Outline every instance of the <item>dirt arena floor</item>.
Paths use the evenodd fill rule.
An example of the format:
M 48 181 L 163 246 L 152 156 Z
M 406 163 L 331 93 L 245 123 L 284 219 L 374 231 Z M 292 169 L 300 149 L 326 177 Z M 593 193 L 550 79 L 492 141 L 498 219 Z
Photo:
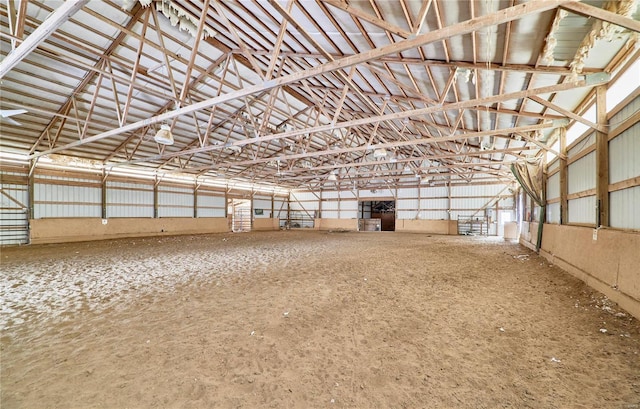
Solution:
M 1 319 L 1 408 L 499 408 L 640 408 L 640 323 L 597 292 L 517 244 L 494 238 L 454 237 L 393 233 L 326 233 L 307 231 L 275 232 L 131 239 L 2 249 L 0 283 Z

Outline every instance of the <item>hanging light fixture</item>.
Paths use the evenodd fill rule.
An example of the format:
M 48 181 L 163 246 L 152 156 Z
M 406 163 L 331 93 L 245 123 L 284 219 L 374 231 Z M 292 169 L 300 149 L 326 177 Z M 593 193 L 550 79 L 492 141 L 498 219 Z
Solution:
M 337 177 L 335 173 L 333 172 L 331 173 L 330 173 L 327 179 L 329 181 L 336 181 L 337 179 Z
M 170 126 L 166 124 L 162 124 L 160 130 L 158 130 L 158 131 L 154 137 L 154 141 L 160 144 L 167 145 L 173 145 L 174 141 Z

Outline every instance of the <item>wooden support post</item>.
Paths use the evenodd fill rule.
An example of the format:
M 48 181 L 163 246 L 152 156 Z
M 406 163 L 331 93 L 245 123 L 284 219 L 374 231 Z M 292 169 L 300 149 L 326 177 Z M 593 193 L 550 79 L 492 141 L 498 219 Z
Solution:
M 323 190 L 321 189 L 320 188 L 319 198 L 318 209 L 318 214 L 317 216 L 320 220 L 322 217 L 322 211 L 323 193 L 322 195 Z
M 568 224 L 568 166 L 566 140 L 566 128 L 559 128 L 560 133 L 559 138 L 559 149 L 562 156 L 559 157 L 559 166 L 560 202 L 560 224 Z
M 275 202 L 274 204 L 275 198 L 275 194 L 272 194 L 271 201 L 271 211 L 270 216 L 272 219 L 275 218 Z
M 449 180 L 446 185 L 447 187 L 447 220 L 451 220 L 451 196 L 452 198 L 451 191 L 451 183 Z
M 596 131 L 596 168 L 597 172 L 596 177 L 597 214 L 596 227 L 609 226 L 609 194 L 608 190 L 609 184 L 609 173 L 608 134 L 604 132 Z M 596 114 L 597 124 L 606 127 L 607 123 L 606 112 L 606 85 L 601 85 L 596 87 Z
M 198 196 L 199 186 L 197 180 L 196 181 L 194 186 L 193 201 L 193 218 L 198 218 Z
M 102 173 L 101 192 L 101 218 L 103 219 L 107 219 L 107 176 L 108 176 L 105 170 L 103 169 Z
M 159 213 L 158 210 L 159 205 L 158 194 L 158 186 L 159 182 L 157 176 L 157 174 L 154 179 L 153 200 L 153 218 L 158 218 Z
M 28 204 L 28 213 L 27 217 L 29 220 L 35 218 L 35 187 L 34 189 L 35 181 L 35 172 L 37 160 L 31 160 L 29 165 L 28 184 L 27 200 Z

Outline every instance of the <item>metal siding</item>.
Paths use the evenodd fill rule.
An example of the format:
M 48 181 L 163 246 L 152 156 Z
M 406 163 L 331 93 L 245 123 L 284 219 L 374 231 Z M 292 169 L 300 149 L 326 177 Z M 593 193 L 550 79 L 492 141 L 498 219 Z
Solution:
M 595 188 L 596 184 L 596 157 L 595 152 L 591 152 L 591 153 L 568 166 L 568 193 L 571 194 Z
M 630 229 L 640 229 L 640 186 L 636 186 L 631 188 L 625 189 L 610 193 L 610 223 L 611 227 Z
M 556 203 L 548 204 L 546 207 L 547 210 L 546 219 L 548 223 L 559 224 L 560 222 L 560 203 L 558 202 Z
M 370 190 L 364 189 L 366 190 L 360 190 L 359 195 L 362 200 L 366 200 L 369 198 L 384 198 L 395 197 L 395 190 L 387 189 L 376 189 L 375 193 Z M 353 198 L 353 194 L 351 196 L 345 195 L 340 196 L 346 198 Z
M 414 198 L 418 196 L 418 189 L 416 188 L 405 188 L 401 189 L 398 189 L 398 193 L 397 195 L 398 199 L 409 198 Z
M 197 213 L 199 218 L 221 217 L 225 217 L 225 213 L 226 201 L 224 196 L 211 196 L 209 192 L 204 193 L 204 191 L 198 195 L 197 206 Z
M 342 199 L 356 199 L 357 197 L 357 193 L 353 191 L 349 190 L 345 191 L 341 191 L 338 196 Z M 372 192 L 366 191 L 370 193 Z
M 146 218 L 153 217 L 153 193 L 151 185 L 107 181 L 107 218 L 130 217 Z M 144 189 L 144 191 L 137 189 Z
M 338 201 L 323 201 L 322 204 L 322 210 L 323 214 L 322 217 L 328 217 L 324 215 L 327 210 L 328 211 L 337 210 L 338 208 Z
M 547 172 L 550 173 L 559 168 L 560 161 L 558 160 L 552 160 L 554 161 L 547 165 Z
M 573 223 L 596 224 L 596 200 L 595 196 L 590 196 L 568 201 L 568 223 Z
M 420 208 L 423 209 L 441 209 L 446 210 L 448 209 L 449 201 L 448 199 L 422 199 Z
M 546 191 L 547 199 L 552 199 L 560 197 L 560 175 L 561 174 L 557 173 L 548 178 L 547 183 L 547 187 Z
M 635 177 L 640 175 L 640 122 L 636 124 L 609 142 L 609 161 L 610 183 L 615 183 Z
M 420 213 L 420 217 L 421 219 L 432 220 L 446 220 L 448 216 L 448 215 L 447 211 L 421 211 Z
M 271 216 L 271 200 L 260 199 L 256 199 L 254 196 L 253 204 L 253 208 L 256 209 L 262 209 L 264 214 L 260 215 L 255 214 L 255 210 L 254 213 L 254 217 L 257 218 L 270 218 Z
M 637 112 L 640 111 L 640 96 L 637 97 L 623 108 L 610 119 L 609 124 L 610 129 L 615 129 L 617 125 L 623 122 L 629 118 Z
M 584 150 L 590 147 L 595 144 L 595 132 L 593 132 L 566 152 L 569 159 L 572 158 Z
M 448 188 L 446 187 L 428 187 L 426 188 L 422 188 L 420 189 L 421 195 L 419 195 L 423 198 L 428 197 L 447 197 L 448 195 Z
M 318 198 L 314 193 L 310 192 L 292 192 L 291 195 L 291 200 L 307 201 L 314 200 L 318 200 Z M 318 195 L 319 197 L 319 192 Z
M 400 199 L 396 201 L 396 209 L 399 210 L 416 209 L 419 207 L 419 203 L 417 198 L 415 199 Z
M 158 217 L 193 217 L 194 200 L 193 189 L 180 188 L 174 187 L 167 187 L 159 186 L 158 191 Z
M 35 218 L 53 218 L 76 217 L 101 217 L 101 188 L 79 186 L 57 185 L 42 183 L 36 183 L 34 187 L 34 213 Z M 57 178 L 56 180 L 71 182 L 79 181 L 84 182 L 91 182 L 93 181 L 73 178 Z M 48 177 L 42 179 L 53 179 Z
M 329 211 L 330 210 L 324 210 L 324 208 L 323 207 L 322 218 L 333 219 L 339 218 L 338 217 L 338 212 L 333 210 Z

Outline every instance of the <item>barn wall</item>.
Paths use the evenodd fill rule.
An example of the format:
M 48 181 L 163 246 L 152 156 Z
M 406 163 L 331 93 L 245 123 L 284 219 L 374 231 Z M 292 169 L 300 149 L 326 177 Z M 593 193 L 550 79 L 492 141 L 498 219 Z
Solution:
M 219 233 L 229 231 L 227 218 L 162 218 L 158 219 L 148 218 L 117 218 L 105 219 L 107 224 L 103 224 L 103 219 L 97 218 L 50 218 L 46 219 L 30 219 L 31 243 L 36 244 L 100 240 L 127 237 L 136 237 L 170 235 L 191 234 Z
M 396 220 L 396 231 L 407 232 L 415 232 L 436 234 L 449 235 L 457 235 L 457 220 Z
M 640 276 L 638 268 L 640 264 L 640 235 L 636 232 L 602 228 L 597 230 L 590 227 L 544 224 L 543 237 L 540 253 L 550 262 L 557 265 L 604 294 L 640 320 Z M 531 223 L 526 233 L 521 238 L 521 243 L 531 248 L 535 247 L 537 223 Z
M 333 226 L 336 220 L 348 220 L 347 225 L 357 225 L 357 219 L 363 216 L 358 213 L 358 201 L 396 200 L 396 230 L 440 234 L 457 234 L 456 222 L 458 218 L 481 217 L 488 216 L 491 220 L 489 235 L 502 234 L 502 212 L 510 212 L 511 216 L 508 221 L 515 220 L 515 203 L 512 191 L 504 184 L 486 184 L 484 185 L 452 186 L 417 186 L 413 188 L 365 190 L 351 191 L 291 192 L 291 208 L 293 212 L 318 216 L 316 220 L 332 220 L 327 223 Z
M 253 225 L 252 230 L 261 231 L 266 231 L 279 230 L 280 226 L 279 225 L 279 218 L 260 218 L 256 217 L 253 221 Z
M 320 219 L 316 219 L 314 225 L 316 230 L 328 231 L 329 230 L 340 230 L 357 231 L 358 227 L 357 219 L 343 219 L 325 218 Z

